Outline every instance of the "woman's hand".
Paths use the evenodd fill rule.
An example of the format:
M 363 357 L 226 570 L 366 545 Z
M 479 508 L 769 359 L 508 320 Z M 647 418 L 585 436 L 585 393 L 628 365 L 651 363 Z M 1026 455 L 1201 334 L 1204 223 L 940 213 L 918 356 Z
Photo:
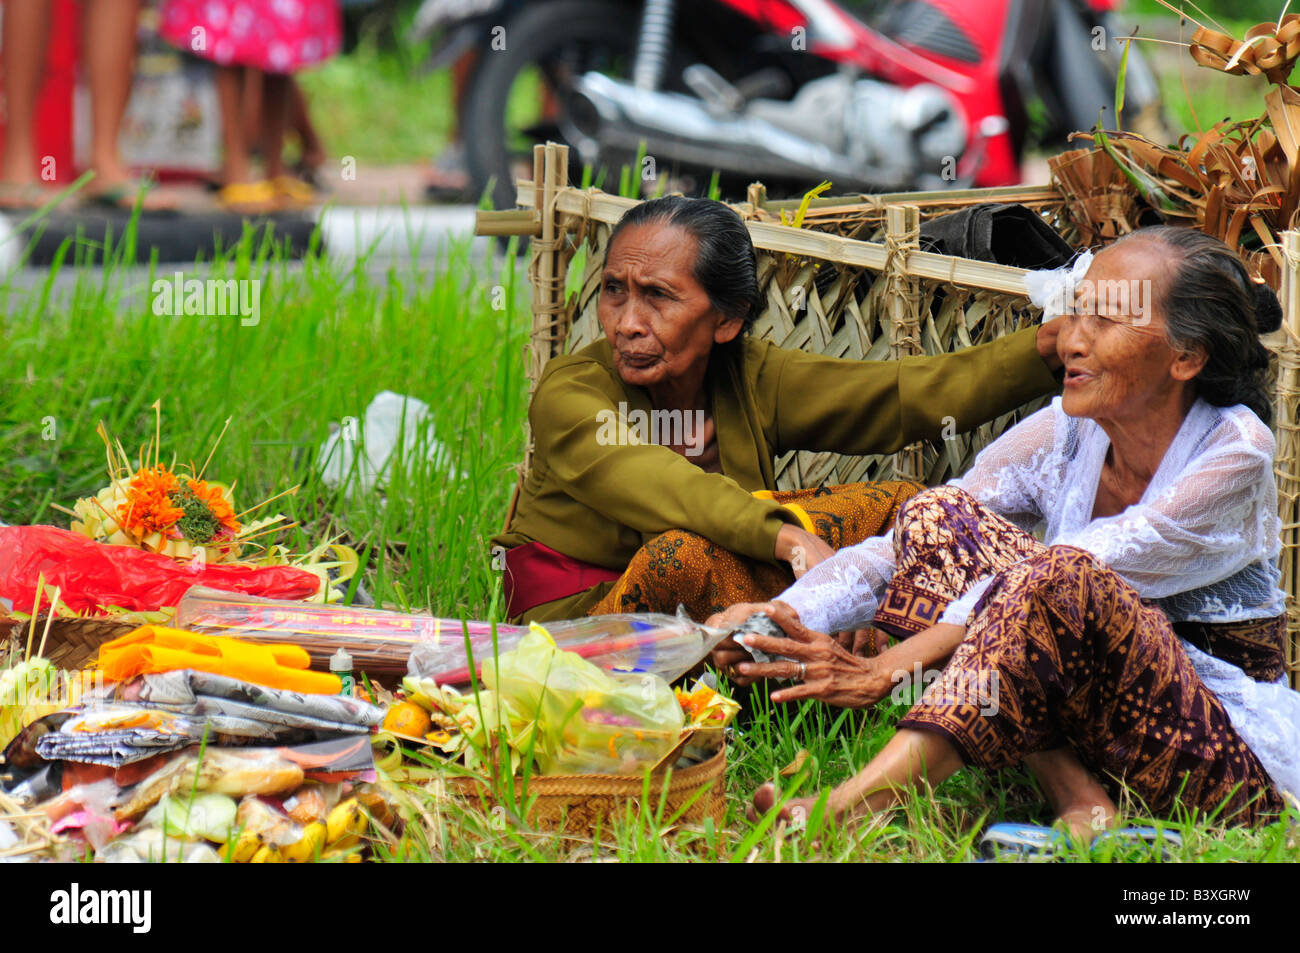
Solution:
M 737 665 L 739 675 L 749 680 L 760 678 L 799 678 L 801 683 L 772 692 L 771 697 L 774 702 L 787 702 L 810 698 L 847 708 L 867 707 L 888 696 L 894 682 L 874 658 L 860 658 L 845 650 L 830 636 L 809 630 L 799 621 L 796 613 L 784 603 L 775 602 L 768 613 L 789 638 L 781 639 L 749 634 L 745 639 L 751 646 L 773 656 L 785 656 L 794 661 L 778 661 L 764 664 L 750 662 Z
M 832 636 L 839 645 L 851 654 L 860 657 L 873 657 L 882 653 L 889 645 L 889 638 L 883 633 L 873 628 L 866 628 L 856 630 L 833 633 Z
M 1059 316 L 1039 326 L 1037 331 L 1036 344 L 1039 355 L 1053 372 L 1058 370 L 1064 365 L 1057 350 L 1057 339 L 1065 317 Z
M 752 661 L 752 656 L 732 638 L 728 637 L 711 651 L 711 660 L 715 668 L 725 673 L 734 685 L 744 687 L 752 683 L 754 679 L 741 676 L 736 672 L 736 666 L 742 662 Z M 726 629 L 734 629 L 755 613 L 765 613 L 771 616 L 774 606 L 770 603 L 738 603 L 719 613 L 715 614 L 706 620 L 705 625 L 710 627 Z
M 774 556 L 777 560 L 790 563 L 796 578 L 800 578 L 807 570 L 835 554 L 834 550 L 819 537 L 798 526 L 791 524 L 784 524 L 780 529 L 776 540 Z

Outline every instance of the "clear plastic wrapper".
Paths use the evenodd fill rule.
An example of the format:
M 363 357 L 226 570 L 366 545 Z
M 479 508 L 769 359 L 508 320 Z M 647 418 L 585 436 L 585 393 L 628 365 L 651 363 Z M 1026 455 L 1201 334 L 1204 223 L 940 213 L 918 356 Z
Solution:
M 656 675 L 668 683 L 678 679 L 704 658 L 725 637 L 725 632 L 695 623 L 682 612 L 676 617 L 658 613 L 601 615 L 550 623 L 544 626 L 559 649 L 575 653 L 606 672 Z M 408 674 L 419 679 L 431 679 L 440 684 L 461 685 L 471 681 L 462 641 L 455 643 L 445 639 L 423 641 L 412 650 Z M 503 654 L 518 647 L 525 629 L 516 634 L 498 635 L 496 651 Z M 493 647 L 489 639 L 485 646 L 473 646 L 476 664 L 492 660 Z
M 102 863 L 146 863 L 169 862 L 194 863 L 221 863 L 220 855 L 210 845 L 200 842 L 194 842 L 166 835 L 161 829 L 154 827 L 137 830 L 114 839 L 96 853 L 96 861 Z
M 527 631 L 527 627 L 393 612 L 378 609 L 269 600 L 195 587 L 185 594 L 177 608 L 176 627 L 205 632 L 219 632 L 252 642 L 297 644 L 308 650 L 314 668 L 328 670 L 330 657 L 341 647 L 352 656 L 355 669 L 373 674 L 399 673 L 452 685 L 469 684 L 471 673 L 464 640 L 467 631 L 475 664 L 498 654 L 515 649 Z M 647 613 L 596 616 L 546 624 L 558 647 L 575 652 L 606 671 L 655 674 L 671 682 L 693 668 L 724 636 L 723 632 L 694 623 L 684 613 L 674 616 Z
M 328 671 L 330 658 L 341 648 L 351 655 L 355 669 L 372 674 L 405 674 L 412 649 L 419 643 L 459 645 L 461 667 L 464 663 L 464 633 L 467 628 L 476 656 L 484 649 L 491 654 L 493 624 L 351 606 L 265 599 L 195 586 L 186 593 L 177 606 L 176 627 L 195 631 L 222 634 L 257 643 L 272 644 L 290 643 L 302 646 L 310 655 L 313 669 Z M 497 623 L 497 639 L 512 639 L 516 645 L 526 628 Z

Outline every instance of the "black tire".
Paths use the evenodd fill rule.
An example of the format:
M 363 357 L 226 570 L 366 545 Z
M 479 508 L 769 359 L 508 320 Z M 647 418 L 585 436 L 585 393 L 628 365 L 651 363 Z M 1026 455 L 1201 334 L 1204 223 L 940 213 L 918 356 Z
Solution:
M 529 6 L 505 24 L 505 49 L 494 51 L 486 41 L 462 113 L 462 128 L 468 167 L 476 195 L 482 196 L 492 182 L 491 200 L 495 208 L 515 208 L 514 166 L 519 153 L 507 140 L 512 134 L 506 127 L 507 97 L 523 69 L 535 63 L 552 86 L 560 84 L 567 73 L 595 69 L 622 79 L 631 65 L 639 26 L 639 8 L 608 0 L 558 0 Z M 618 170 L 606 168 L 605 189 L 613 190 L 609 174 L 616 184 Z M 559 139 L 558 128 L 547 131 L 550 138 Z M 577 158 L 571 151 L 571 163 Z

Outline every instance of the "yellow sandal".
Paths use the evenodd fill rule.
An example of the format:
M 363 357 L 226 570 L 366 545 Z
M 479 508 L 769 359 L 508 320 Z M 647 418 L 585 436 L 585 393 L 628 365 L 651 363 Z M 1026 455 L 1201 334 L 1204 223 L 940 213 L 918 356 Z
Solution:
M 219 203 L 229 211 L 248 214 L 263 214 L 277 211 L 282 207 L 277 190 L 271 182 L 266 180 L 249 183 L 232 183 L 221 188 L 217 194 Z
M 287 175 L 282 175 L 275 178 L 271 183 L 277 196 L 289 207 L 301 208 L 316 204 L 319 200 L 316 191 L 309 185 L 296 177 Z

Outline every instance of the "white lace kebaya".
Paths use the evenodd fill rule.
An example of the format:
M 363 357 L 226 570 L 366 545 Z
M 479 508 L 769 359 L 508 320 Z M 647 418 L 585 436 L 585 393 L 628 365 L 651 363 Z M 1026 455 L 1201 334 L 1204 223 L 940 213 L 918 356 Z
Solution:
M 1228 622 L 1275 617 L 1285 612 L 1285 593 L 1279 588 L 1280 523 L 1273 470 L 1275 443 L 1270 429 L 1245 406 L 1217 407 L 1198 399 L 1189 411 L 1139 502 L 1113 517 L 1091 518 L 1110 438 L 1094 420 L 1066 416 L 1058 398 L 982 450 L 967 474 L 950 482 L 1026 532 L 1042 528 L 1044 543 L 1070 545 L 1090 552 L 1133 586 L 1142 598 L 1155 601 L 1172 621 Z M 1224 704 L 1234 726 L 1251 747 L 1280 788 L 1300 794 L 1300 696 L 1284 683 L 1257 684 L 1236 666 L 1200 652 L 1183 641 L 1198 673 Z M 778 598 L 794 607 L 805 626 L 822 633 L 852 630 L 870 625 L 895 567 L 892 532 L 843 549 L 807 572 Z M 943 622 L 965 624 L 992 577 L 979 581 L 944 611 Z

